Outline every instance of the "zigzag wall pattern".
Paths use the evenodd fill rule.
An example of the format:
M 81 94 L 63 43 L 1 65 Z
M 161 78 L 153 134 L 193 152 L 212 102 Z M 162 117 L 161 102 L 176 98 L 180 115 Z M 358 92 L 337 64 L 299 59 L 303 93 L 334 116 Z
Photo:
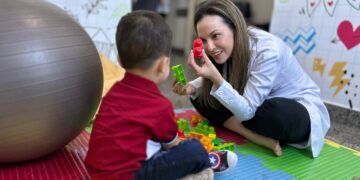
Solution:
M 311 52 L 316 46 L 314 39 L 316 35 L 316 32 L 314 28 L 313 27 L 309 28 L 306 32 L 303 28 L 299 27 L 294 33 L 289 30 L 286 30 L 282 35 L 278 36 L 281 37 L 283 41 L 287 43 L 292 50 L 295 55 L 299 52 L 301 51 L 307 54 L 311 53 Z

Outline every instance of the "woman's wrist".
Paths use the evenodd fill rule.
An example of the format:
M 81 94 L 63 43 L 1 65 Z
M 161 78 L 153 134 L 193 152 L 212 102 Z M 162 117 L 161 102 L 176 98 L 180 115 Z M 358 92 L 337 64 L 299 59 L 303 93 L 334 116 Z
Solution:
M 214 87 L 215 85 L 216 89 L 221 86 L 224 80 L 222 76 L 217 76 L 212 80 Z
M 195 87 L 191 85 L 190 88 L 188 95 L 192 96 L 196 95 L 196 88 Z

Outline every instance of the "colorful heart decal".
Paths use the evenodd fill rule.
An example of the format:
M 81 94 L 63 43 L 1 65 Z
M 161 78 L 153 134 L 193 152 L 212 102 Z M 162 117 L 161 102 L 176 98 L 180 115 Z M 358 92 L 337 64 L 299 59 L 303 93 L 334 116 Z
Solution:
M 320 3 L 320 0 L 307 0 L 307 11 L 309 16 L 311 16 Z
M 349 21 L 344 21 L 340 23 L 337 30 L 337 34 L 340 39 L 346 47 L 349 50 L 356 46 L 360 43 L 360 26 L 358 26 L 354 31 L 352 23 Z

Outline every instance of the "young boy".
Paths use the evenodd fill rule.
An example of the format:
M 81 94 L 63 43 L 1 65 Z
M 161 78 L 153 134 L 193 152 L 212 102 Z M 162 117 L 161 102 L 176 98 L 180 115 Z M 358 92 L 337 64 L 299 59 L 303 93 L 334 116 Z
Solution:
M 85 160 L 85 164 L 90 176 L 94 179 L 175 179 L 207 170 L 210 178 L 214 175 L 209 171 L 210 163 L 208 154 L 198 140 L 193 140 L 180 141 L 177 137 L 178 128 L 175 119 L 172 105 L 170 101 L 160 94 L 157 84 L 165 81 L 169 74 L 169 67 L 172 33 L 169 27 L 161 16 L 151 11 L 135 11 L 124 16 L 118 24 L 116 35 L 116 42 L 120 63 L 126 70 L 124 78 L 113 86 L 103 100 L 93 126 L 93 130 L 91 134 L 88 153 Z M 223 161 L 228 166 L 233 166 L 228 161 L 229 153 Z

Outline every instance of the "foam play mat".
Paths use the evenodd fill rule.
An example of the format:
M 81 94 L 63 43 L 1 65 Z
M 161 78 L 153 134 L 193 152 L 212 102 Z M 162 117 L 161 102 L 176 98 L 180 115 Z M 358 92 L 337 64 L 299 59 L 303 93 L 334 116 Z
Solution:
M 216 180 L 239 179 L 335 179 L 360 179 L 360 152 L 342 146 L 331 141 L 327 140 L 320 157 L 315 159 L 311 158 L 309 150 L 299 150 L 289 146 L 283 146 L 283 155 L 280 157 L 275 157 L 271 151 L 250 142 L 238 135 L 222 128 L 215 128 L 216 134 L 222 143 L 235 143 L 235 151 L 238 157 L 238 162 L 235 168 L 226 172 L 226 173 L 214 176 Z M 21 180 L 62 179 L 66 180 L 83 179 L 90 179 L 83 163 L 87 150 L 89 138 L 89 133 L 85 131 L 67 145 L 54 153 L 42 158 L 22 163 L 8 164 L 0 164 L 0 180 Z M 191 116 L 198 113 L 191 109 L 182 109 L 176 111 L 180 118 L 191 119 Z M 91 127 L 86 130 L 91 131 Z
M 217 175 L 214 178 L 219 180 L 236 179 L 303 179 L 356 179 L 360 178 L 360 152 L 342 146 L 331 141 L 327 140 L 320 156 L 315 159 L 311 158 L 310 150 L 301 150 L 288 146 L 282 146 L 283 154 L 281 157 L 275 157 L 272 151 L 249 142 L 238 134 L 229 131 L 222 128 L 216 127 L 216 135 L 221 138 L 225 142 L 233 142 L 236 144 L 235 151 L 238 156 L 238 162 L 236 167 L 223 174 Z M 177 114 L 185 119 L 191 119 L 192 115 L 198 113 L 191 109 L 183 109 L 177 110 Z

